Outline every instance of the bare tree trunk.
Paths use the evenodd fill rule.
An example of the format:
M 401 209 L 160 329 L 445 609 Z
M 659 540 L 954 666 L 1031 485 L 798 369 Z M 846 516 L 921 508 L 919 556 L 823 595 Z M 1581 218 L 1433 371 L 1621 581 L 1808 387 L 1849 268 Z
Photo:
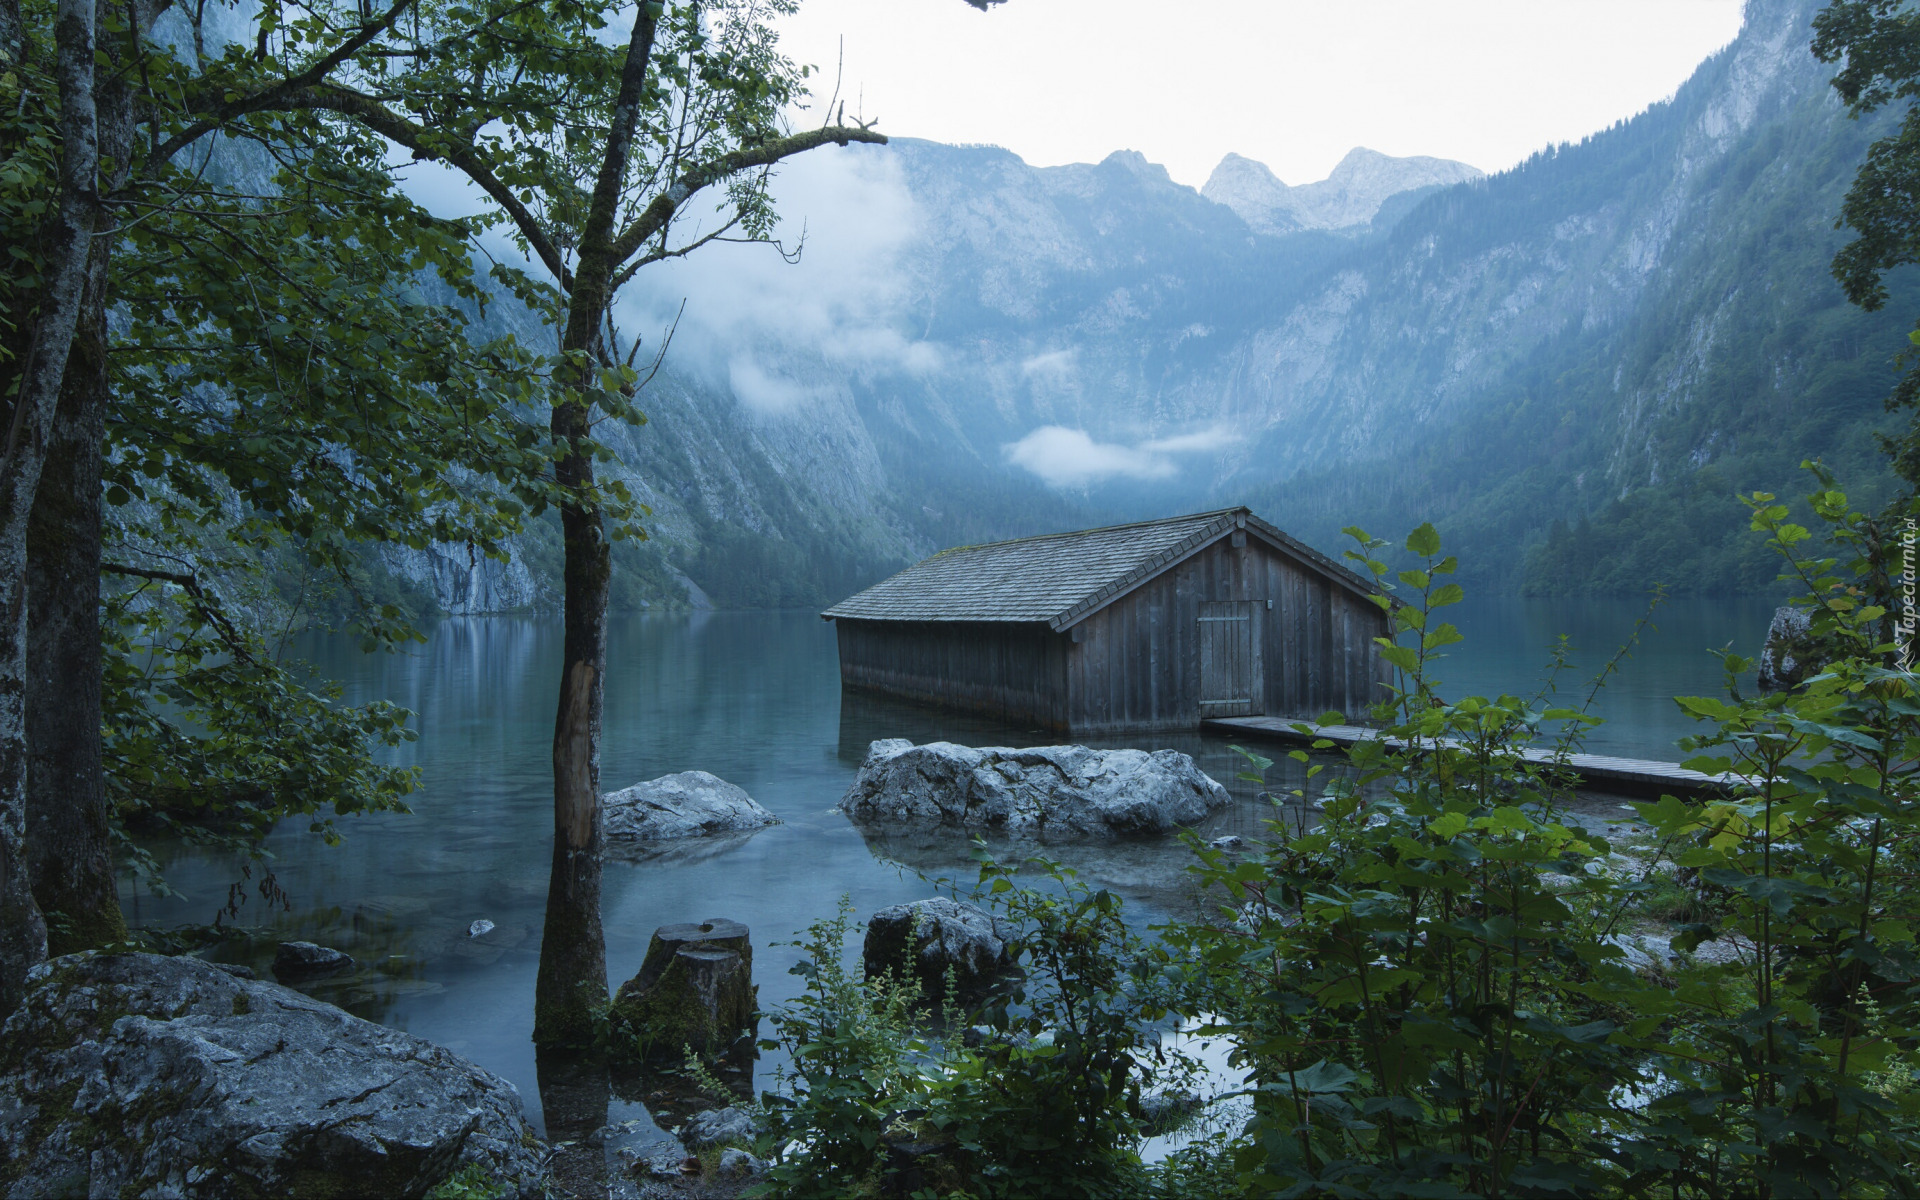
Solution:
M 583 1046 L 590 1044 L 597 1012 L 608 1000 L 605 951 L 600 912 L 603 822 L 599 804 L 599 753 L 604 685 L 606 618 L 610 556 L 598 507 L 570 503 L 562 509 L 565 561 L 564 663 L 553 745 L 555 816 L 555 844 L 537 982 L 534 1039 L 542 1045 Z M 559 463 L 560 481 L 570 487 L 592 487 L 592 457 L 575 450 Z M 574 427 L 587 425 L 582 405 L 558 405 L 553 420 L 557 438 L 577 438 Z
M 102 537 L 101 477 L 109 390 L 107 309 L 112 240 L 96 236 L 90 246 L 81 303 L 28 531 L 27 833 L 34 897 L 49 924 L 49 953 L 58 955 L 124 940 L 127 928 L 119 906 L 112 863 L 102 747 L 102 652 L 99 587 Z M 125 185 L 130 172 L 136 121 L 129 71 L 115 70 L 96 83 L 98 150 L 105 167 L 102 190 L 111 195 Z M 100 48 L 121 67 L 140 53 L 138 27 Z M 151 26 L 150 4 L 126 9 Z M 95 28 L 104 27 L 110 0 L 100 0 Z
M 18 1004 L 28 970 L 46 956 L 46 928 L 33 897 L 25 842 L 27 755 L 26 723 L 27 529 L 79 311 L 98 203 L 96 180 L 98 160 L 94 103 L 94 0 L 58 0 L 55 23 L 62 151 L 58 201 L 39 246 L 44 282 L 23 354 L 8 361 L 0 378 L 0 398 L 10 402 L 4 457 L 0 457 L 0 1013 Z
M 28 531 L 27 834 L 34 897 L 48 923 L 49 954 L 59 955 L 124 940 L 127 928 L 119 906 L 112 863 L 102 752 L 102 647 L 100 621 L 101 467 L 108 388 L 105 304 L 109 241 L 95 241 L 81 312 Z
M 643 4 L 637 12 L 602 164 L 583 233 L 561 346 L 563 361 L 551 422 L 551 437 L 564 450 L 555 472 L 569 499 L 561 506 L 564 553 L 564 661 L 553 743 L 555 846 L 536 990 L 534 1041 L 543 1045 L 587 1045 L 608 998 L 604 940 L 600 912 L 603 822 L 599 801 L 599 755 L 606 655 L 606 621 L 611 563 L 589 445 L 596 356 L 611 297 L 613 223 L 638 118 L 657 20 Z

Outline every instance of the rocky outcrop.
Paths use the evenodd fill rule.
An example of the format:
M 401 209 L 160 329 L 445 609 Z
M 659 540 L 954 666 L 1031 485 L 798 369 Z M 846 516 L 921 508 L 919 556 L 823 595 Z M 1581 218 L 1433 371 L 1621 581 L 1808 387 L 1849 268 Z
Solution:
M 894 739 L 875 741 L 841 807 L 858 820 L 890 819 L 1025 832 L 1064 832 L 1101 835 L 1158 834 L 1189 825 L 1230 802 L 1226 789 L 1202 772 L 1188 755 L 1173 751 L 1095 750 L 1079 746 L 972 748 L 942 741 L 923 745 Z
M 1758 684 L 1763 692 L 1789 690 L 1818 671 L 1821 657 L 1812 637 L 1810 615 L 1804 610 L 1784 606 L 1776 609 L 1768 629 L 1766 640 L 1758 660 Z
M 937 898 L 883 908 L 870 917 L 863 947 L 863 963 L 869 978 L 890 970 L 907 970 L 920 980 L 924 996 L 936 999 L 943 994 L 948 971 L 952 972 L 958 989 L 976 990 L 1009 964 L 1012 951 L 992 915 L 977 906 L 945 898 Z
M 604 796 L 605 834 L 609 840 L 657 841 L 748 832 L 779 823 L 779 819 L 751 798 L 744 790 L 705 771 L 694 770 L 660 777 Z
M 510 1083 L 416 1036 L 365 1021 L 282 986 L 243 979 L 198 959 L 88 953 L 53 960 L 32 973 L 29 993 L 0 1035 L 0 1193 L 11 1198 L 56 1195 L 275 1196 L 416 1196 L 470 1167 L 510 1195 L 531 1196 L 544 1192 L 547 1152 L 522 1116 L 520 1097 Z

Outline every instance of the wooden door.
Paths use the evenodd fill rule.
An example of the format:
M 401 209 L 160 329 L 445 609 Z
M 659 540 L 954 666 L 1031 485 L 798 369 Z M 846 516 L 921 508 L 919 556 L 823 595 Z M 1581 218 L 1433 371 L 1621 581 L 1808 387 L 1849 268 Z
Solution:
M 1202 602 L 1199 607 L 1199 662 L 1200 716 L 1205 717 L 1252 715 L 1261 713 L 1260 693 L 1262 677 L 1259 659 L 1259 641 L 1253 603 L 1248 601 Z

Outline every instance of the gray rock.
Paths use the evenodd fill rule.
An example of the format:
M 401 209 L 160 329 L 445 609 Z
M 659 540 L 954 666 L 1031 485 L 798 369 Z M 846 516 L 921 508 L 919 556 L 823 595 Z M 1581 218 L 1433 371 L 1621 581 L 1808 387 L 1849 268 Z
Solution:
M 1620 949 L 1624 965 L 1637 974 L 1654 975 L 1662 974 L 1681 959 L 1672 949 L 1670 938 L 1660 936 L 1615 934 L 1604 937 L 1603 941 Z
M 688 771 L 661 777 L 603 796 L 606 837 L 611 840 L 656 841 L 748 831 L 779 823 L 778 819 L 738 787 L 704 771 Z
M 723 1181 L 735 1181 L 756 1178 L 765 1172 L 765 1165 L 758 1158 L 742 1150 L 729 1148 L 721 1153 L 716 1169 L 716 1176 Z
M 0 1032 L 0 1193 L 10 1198 L 58 1194 L 199 1197 L 306 1194 L 320 1188 L 339 1195 L 418 1195 L 472 1164 L 509 1194 L 531 1198 L 547 1187 L 546 1149 L 523 1119 L 519 1095 L 511 1084 L 435 1045 L 268 982 L 244 980 L 194 957 L 89 953 L 58 958 L 33 970 L 26 997 Z
M 280 943 L 272 967 L 275 977 L 283 982 L 318 978 L 335 974 L 354 966 L 354 960 L 342 951 L 303 941 Z
M 1209 847 L 1218 850 L 1239 850 L 1245 845 L 1244 839 L 1236 835 L 1225 835 L 1214 839 L 1208 843 Z
M 618 1155 L 628 1173 L 642 1179 L 663 1180 L 676 1180 L 681 1178 L 688 1155 L 678 1139 L 669 1139 L 652 1142 L 637 1149 L 623 1149 Z
M 478 919 L 471 923 L 468 929 L 468 937 L 472 938 L 482 936 L 496 928 L 494 921 L 484 919 Z
M 1818 655 L 1812 639 L 1810 616 L 1806 611 L 1791 607 L 1779 607 L 1774 613 L 1758 663 L 1758 684 L 1763 692 L 1791 689 L 1819 669 Z
M 722 1143 L 751 1144 L 760 1130 L 760 1122 L 753 1113 L 736 1106 L 696 1113 L 680 1131 L 680 1138 L 689 1150 L 698 1151 Z
M 863 947 L 864 968 L 870 977 L 905 966 L 921 981 L 925 998 L 936 1000 L 944 994 L 946 975 L 951 968 L 961 991 L 975 989 L 1009 964 L 1010 949 L 993 916 L 977 906 L 943 897 L 880 909 L 869 920 Z
M 1188 755 L 1174 751 L 1095 750 L 1079 746 L 972 748 L 942 741 L 918 746 L 902 739 L 875 740 L 841 808 L 857 820 L 889 819 L 1021 831 L 1112 835 L 1164 833 L 1194 822 L 1231 802 L 1226 789 L 1202 772 Z
M 241 964 L 216 962 L 208 964 L 237 978 L 245 980 L 252 980 L 257 979 L 257 974 L 251 967 Z

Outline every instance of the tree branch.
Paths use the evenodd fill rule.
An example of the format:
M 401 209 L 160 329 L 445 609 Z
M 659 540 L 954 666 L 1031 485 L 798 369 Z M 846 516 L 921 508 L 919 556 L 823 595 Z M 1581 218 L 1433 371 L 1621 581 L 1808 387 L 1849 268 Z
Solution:
M 667 226 L 687 199 L 706 187 L 744 170 L 772 165 L 788 157 L 830 143 L 844 146 L 851 142 L 886 145 L 887 137 L 864 126 L 835 125 L 769 140 L 758 145 L 739 149 L 689 170 L 650 203 L 640 216 L 625 228 L 614 243 L 613 263 L 622 263 L 635 254 L 646 241 Z
M 286 106 L 335 112 L 351 118 L 427 160 L 443 162 L 461 171 L 505 211 L 542 263 L 565 290 L 572 287 L 572 275 L 559 251 L 534 215 L 496 175 L 473 145 L 450 139 L 397 114 L 372 97 L 334 84 L 321 84 L 284 99 Z
M 277 107 L 292 95 L 321 82 L 335 68 L 393 25 L 416 0 L 396 0 L 379 20 L 363 26 L 356 34 L 301 72 L 281 80 L 259 91 L 223 104 L 210 116 L 192 124 L 163 143 L 148 157 L 147 170 L 164 163 L 186 146 L 241 116 Z
M 193 607 L 208 624 L 212 625 L 222 641 L 237 658 L 250 663 L 255 662 L 245 640 L 220 607 L 218 601 L 204 588 L 194 574 L 135 567 L 103 561 L 100 569 L 104 573 L 175 584 L 187 591 Z

